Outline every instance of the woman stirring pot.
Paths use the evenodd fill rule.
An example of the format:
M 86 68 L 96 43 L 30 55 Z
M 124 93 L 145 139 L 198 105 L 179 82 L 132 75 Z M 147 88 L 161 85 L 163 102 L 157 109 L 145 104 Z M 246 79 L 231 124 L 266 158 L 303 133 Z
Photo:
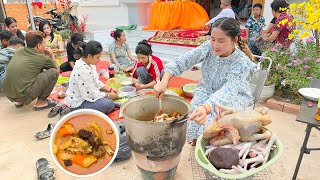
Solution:
M 248 106 L 250 101 L 253 100 L 249 85 L 249 80 L 255 70 L 256 66 L 250 59 L 253 59 L 250 51 L 245 43 L 240 39 L 240 28 L 237 21 L 232 18 L 220 18 L 214 22 L 211 34 L 211 38 L 200 46 L 179 57 L 165 66 L 165 73 L 160 83 L 154 86 L 157 96 L 162 97 L 167 87 L 171 77 L 178 76 L 198 63 L 202 63 L 202 77 L 199 82 L 198 86 L 195 91 L 194 96 L 191 102 L 191 113 L 189 117 L 190 121 L 188 122 L 187 139 L 191 145 L 195 145 L 196 140 L 203 132 L 206 126 L 210 124 L 212 120 L 216 115 L 214 109 L 216 105 L 221 105 L 230 107 L 236 110 L 243 110 Z M 239 46 L 240 50 L 235 46 Z

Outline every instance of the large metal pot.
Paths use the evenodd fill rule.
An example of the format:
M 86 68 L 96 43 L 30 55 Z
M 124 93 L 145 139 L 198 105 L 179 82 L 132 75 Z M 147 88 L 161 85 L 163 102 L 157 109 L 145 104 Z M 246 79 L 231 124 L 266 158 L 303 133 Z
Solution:
M 149 122 L 153 119 L 159 108 L 159 100 L 153 95 L 147 95 L 145 96 L 140 96 L 132 98 L 122 105 L 123 113 L 125 121 L 126 131 L 130 148 L 135 152 L 145 156 L 151 160 L 164 159 L 171 156 L 179 155 L 186 141 L 186 134 L 187 122 L 185 119 L 190 109 L 189 102 L 180 97 L 169 95 L 165 95 L 162 100 L 163 110 L 168 113 L 178 112 L 183 116 L 176 121 L 162 122 Z

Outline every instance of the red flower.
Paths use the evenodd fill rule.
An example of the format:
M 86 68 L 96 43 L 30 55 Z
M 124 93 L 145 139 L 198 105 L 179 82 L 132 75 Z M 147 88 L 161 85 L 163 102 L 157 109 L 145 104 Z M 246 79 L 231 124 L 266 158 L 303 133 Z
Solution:
M 42 9 L 43 5 L 42 2 L 32 2 L 31 5 L 34 6 L 38 6 L 39 9 Z

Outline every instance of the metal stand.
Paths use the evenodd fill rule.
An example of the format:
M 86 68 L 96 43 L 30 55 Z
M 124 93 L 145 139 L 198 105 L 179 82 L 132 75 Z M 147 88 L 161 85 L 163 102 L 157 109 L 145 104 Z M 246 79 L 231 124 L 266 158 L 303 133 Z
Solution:
M 34 30 L 36 29 L 35 26 L 34 20 L 32 12 L 32 8 L 31 5 L 30 0 L 26 0 L 27 8 L 28 8 L 29 18 L 31 25 L 31 29 Z
M 300 150 L 300 154 L 299 157 L 295 170 L 292 180 L 296 180 L 297 176 L 301 163 L 302 159 L 304 154 L 310 154 L 310 151 L 315 150 L 320 150 L 320 148 L 307 148 L 307 145 L 311 131 L 311 130 L 313 127 L 320 131 L 320 128 L 316 126 L 312 126 L 311 124 L 308 124 L 306 129 L 306 133 L 304 141 L 302 146 Z

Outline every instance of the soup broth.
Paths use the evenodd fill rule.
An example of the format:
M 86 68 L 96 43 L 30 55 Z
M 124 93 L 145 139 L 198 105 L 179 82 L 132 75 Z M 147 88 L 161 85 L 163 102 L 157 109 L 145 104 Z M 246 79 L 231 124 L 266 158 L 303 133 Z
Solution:
M 100 128 L 101 136 L 101 141 L 104 142 L 108 142 L 108 145 L 114 152 L 116 148 L 116 134 L 108 123 L 99 117 L 92 115 L 80 115 L 75 117 L 74 117 L 67 121 L 64 125 L 69 124 L 73 124 L 72 125 L 76 134 L 82 129 L 86 129 L 91 126 L 89 125 L 95 124 Z M 111 157 L 108 153 L 105 153 L 104 157 L 99 158 L 98 157 L 96 162 L 92 164 L 88 167 L 82 167 L 74 163 L 73 162 L 71 166 L 66 166 L 64 162 L 59 158 L 57 154 L 56 153 L 56 157 L 61 165 L 63 167 L 67 170 L 73 173 L 81 175 L 91 174 L 96 172 L 100 170 L 108 164 L 111 160 L 114 155 L 114 153 Z M 61 137 L 57 132 L 54 138 L 55 138 L 54 144 L 58 146 L 63 142 L 65 142 L 68 138 L 68 136 L 64 137 Z M 59 132 L 63 126 L 63 125 L 59 128 Z

